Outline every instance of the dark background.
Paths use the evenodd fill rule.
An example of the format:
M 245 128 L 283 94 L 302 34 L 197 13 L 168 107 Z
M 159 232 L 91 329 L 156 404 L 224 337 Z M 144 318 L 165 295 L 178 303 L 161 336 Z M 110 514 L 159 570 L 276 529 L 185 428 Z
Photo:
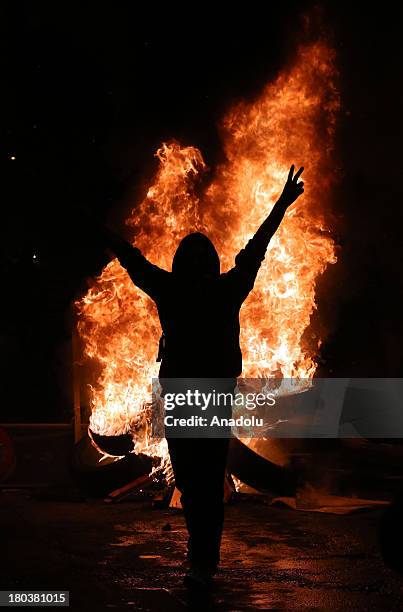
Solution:
M 232 101 L 255 96 L 269 79 L 275 76 L 303 36 L 302 15 L 312 13 L 314 35 L 323 27 L 336 49 L 341 77 L 342 108 L 337 141 L 338 170 L 342 178 L 335 194 L 335 238 L 340 246 L 338 265 L 327 272 L 319 287 L 319 309 L 329 332 L 320 355 L 321 373 L 336 376 L 402 376 L 401 324 L 402 216 L 402 19 L 392 3 L 373 4 L 318 2 L 247 3 L 242 6 L 174 5 L 164 9 L 151 2 L 149 10 L 133 2 L 82 3 L 66 2 L 48 3 L 2 3 L 1 14 L 1 94 L 2 100 L 0 154 L 1 188 L 1 376 L 2 384 L 1 421 L 54 421 L 71 419 L 71 302 L 85 290 L 85 278 L 99 272 L 107 260 L 84 224 L 78 221 L 73 209 L 81 201 L 119 226 L 132 203 L 139 199 L 157 166 L 153 154 L 162 140 L 174 138 L 200 148 L 212 169 L 222 154 L 216 125 Z

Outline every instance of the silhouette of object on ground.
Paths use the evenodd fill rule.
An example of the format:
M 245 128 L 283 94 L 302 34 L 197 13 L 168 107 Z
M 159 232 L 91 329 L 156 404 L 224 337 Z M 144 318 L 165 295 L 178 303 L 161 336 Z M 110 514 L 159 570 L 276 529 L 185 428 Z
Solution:
M 403 514 L 403 491 L 400 491 L 396 496 L 389 507 L 385 510 L 380 519 L 379 534 L 380 545 L 383 558 L 386 565 L 390 568 L 403 575 L 403 524 L 402 520 Z

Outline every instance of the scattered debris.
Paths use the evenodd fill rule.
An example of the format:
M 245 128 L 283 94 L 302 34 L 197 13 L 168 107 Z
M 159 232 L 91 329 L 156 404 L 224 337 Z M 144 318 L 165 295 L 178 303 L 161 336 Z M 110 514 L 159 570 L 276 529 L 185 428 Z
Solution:
M 329 495 L 319 495 L 314 501 L 312 497 L 306 500 L 302 497 L 277 497 L 272 500 L 271 505 L 278 506 L 285 506 L 292 509 L 297 510 L 335 514 L 342 515 L 351 514 L 363 511 L 377 509 L 381 507 L 387 506 L 389 502 L 383 501 L 354 498 Z
M 140 491 L 145 488 L 149 487 L 153 483 L 153 479 L 147 474 L 135 479 L 124 486 L 115 490 L 108 494 L 108 496 L 103 500 L 107 503 L 117 503 L 128 497 L 134 493 Z

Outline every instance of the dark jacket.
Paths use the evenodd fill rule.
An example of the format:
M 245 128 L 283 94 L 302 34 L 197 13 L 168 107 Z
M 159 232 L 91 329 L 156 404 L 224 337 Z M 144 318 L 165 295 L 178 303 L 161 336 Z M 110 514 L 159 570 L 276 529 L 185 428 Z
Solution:
M 152 264 L 144 257 L 139 249 L 123 242 L 115 251 L 122 266 L 126 268 L 133 282 L 154 300 L 157 306 L 163 334 L 162 360 L 159 374 L 161 378 L 186 377 L 203 378 L 238 377 L 242 370 L 242 357 L 239 341 L 240 326 L 239 314 L 242 304 L 252 289 L 269 241 L 269 235 L 262 235 L 258 233 L 236 257 L 235 265 L 230 271 L 220 274 L 219 259 L 213 244 L 207 237 L 199 233 L 190 234 L 182 240 L 175 255 L 171 273 Z M 189 269 L 188 254 L 197 241 L 202 244 L 206 255 L 205 268 L 202 273 Z

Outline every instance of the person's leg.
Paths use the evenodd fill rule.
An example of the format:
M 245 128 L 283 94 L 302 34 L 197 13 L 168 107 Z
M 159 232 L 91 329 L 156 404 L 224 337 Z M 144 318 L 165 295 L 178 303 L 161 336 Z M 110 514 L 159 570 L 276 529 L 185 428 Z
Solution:
M 197 477 L 190 481 L 183 494 L 183 503 L 190 527 L 189 552 L 189 559 L 192 565 L 202 568 L 214 574 L 220 560 L 220 547 L 224 516 L 224 482 L 228 448 L 228 439 L 206 439 L 197 441 L 196 450 L 202 459 L 198 466 Z
M 187 491 L 189 487 L 189 483 L 192 479 L 195 472 L 195 467 L 192 461 L 192 450 L 189 444 L 192 441 L 188 439 L 174 438 L 168 438 L 167 440 L 171 462 L 175 479 L 175 485 L 181 494 L 181 502 L 184 513 L 185 520 L 190 540 L 191 527 L 191 523 L 189 520 L 188 512 L 184 509 L 183 497 L 185 489 Z M 188 543 L 188 551 L 189 549 L 189 541 Z
M 229 443 L 230 428 L 225 434 L 223 430 L 216 430 L 214 435 L 226 435 L 227 437 L 205 438 L 174 438 L 168 439 L 168 444 L 177 487 L 181 493 L 181 500 L 189 535 L 188 546 L 188 558 L 192 566 L 208 574 L 214 574 L 220 559 L 220 548 L 224 514 L 224 483 Z M 234 380 L 215 381 L 211 390 L 220 391 L 232 394 L 236 383 L 235 379 Z M 229 417 L 231 413 L 231 405 L 217 406 L 216 414 Z M 202 387 L 205 392 L 207 387 Z
M 214 573 L 218 564 L 224 513 L 223 499 L 224 495 L 224 482 L 229 440 L 225 439 L 170 439 L 168 443 L 177 487 L 181 493 L 181 500 L 189 535 L 188 548 L 188 559 L 192 565 L 210 572 Z

